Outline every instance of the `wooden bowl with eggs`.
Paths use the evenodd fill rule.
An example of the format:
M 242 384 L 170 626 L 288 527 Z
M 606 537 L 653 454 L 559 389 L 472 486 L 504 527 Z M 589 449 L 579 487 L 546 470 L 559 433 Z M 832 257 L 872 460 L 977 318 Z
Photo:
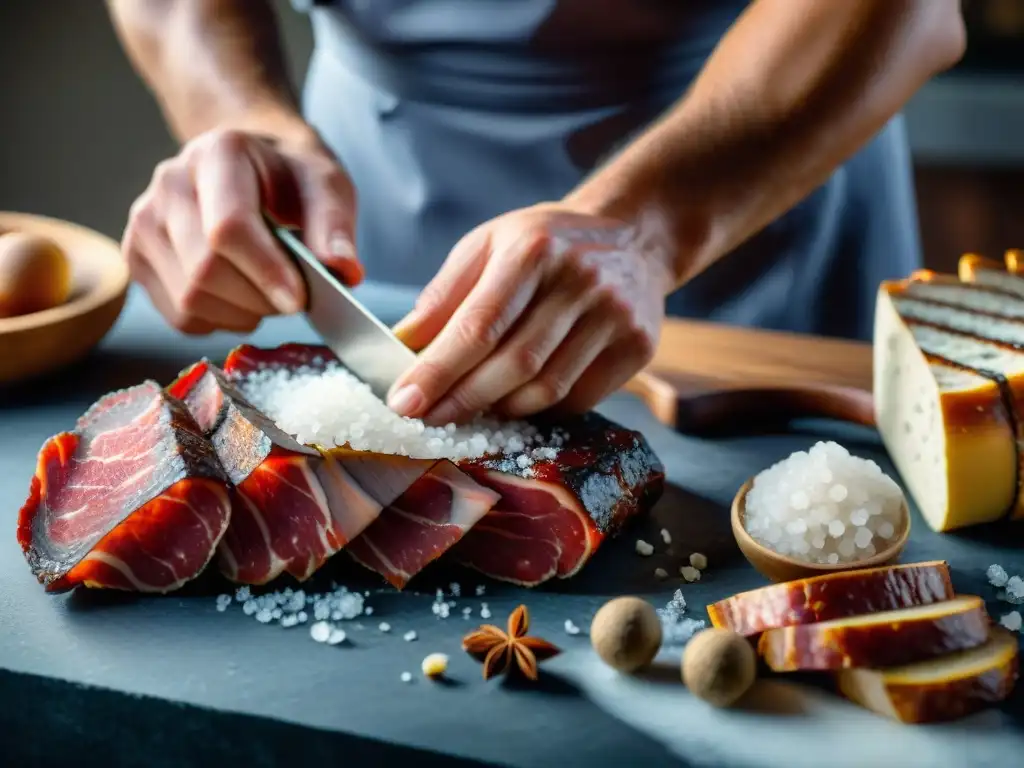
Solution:
M 117 242 L 85 227 L 52 218 L 22 213 L 0 212 L 0 385 L 20 382 L 60 369 L 81 359 L 101 341 L 117 320 L 124 306 L 129 282 L 129 273 Z

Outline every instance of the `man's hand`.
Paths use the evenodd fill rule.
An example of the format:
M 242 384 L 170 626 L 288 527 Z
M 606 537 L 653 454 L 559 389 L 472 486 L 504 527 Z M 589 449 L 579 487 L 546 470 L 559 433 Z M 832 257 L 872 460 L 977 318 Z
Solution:
M 122 245 L 133 277 L 144 286 L 160 313 L 177 329 L 188 334 L 205 334 L 217 330 L 251 332 L 266 315 L 301 311 L 306 301 L 301 275 L 275 242 L 262 217 L 264 209 L 284 224 L 302 227 L 307 246 L 348 283 L 357 283 L 363 275 L 352 244 L 355 222 L 355 193 L 351 183 L 332 155 L 311 135 L 308 141 L 287 143 L 242 131 L 213 129 L 186 143 L 179 155 L 158 165 L 148 188 L 133 205 Z
M 637 226 L 584 214 L 563 204 L 545 204 L 505 214 L 475 229 L 456 245 L 435 279 L 425 288 L 413 312 L 396 327 L 396 333 L 414 349 L 422 349 L 418 363 L 395 385 L 388 402 L 395 411 L 439 424 L 463 421 L 481 411 L 492 411 L 513 419 L 552 408 L 584 412 L 623 384 L 651 359 L 659 336 L 665 296 L 671 286 L 670 256 L 662 229 L 643 223 Z

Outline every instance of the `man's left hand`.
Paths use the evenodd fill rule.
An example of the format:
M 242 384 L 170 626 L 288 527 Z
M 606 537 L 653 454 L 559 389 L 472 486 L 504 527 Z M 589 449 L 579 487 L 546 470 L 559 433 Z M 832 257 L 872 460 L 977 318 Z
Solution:
M 651 360 L 659 337 L 665 298 L 672 286 L 668 248 L 658 228 L 585 214 L 561 203 L 540 205 L 507 213 L 476 228 L 457 243 L 439 272 L 422 293 L 414 310 L 394 330 L 412 349 L 421 350 L 418 363 L 393 387 L 388 404 L 401 415 L 422 418 L 430 424 L 460 423 L 483 411 L 518 419 L 548 409 L 582 413 L 619 388 Z

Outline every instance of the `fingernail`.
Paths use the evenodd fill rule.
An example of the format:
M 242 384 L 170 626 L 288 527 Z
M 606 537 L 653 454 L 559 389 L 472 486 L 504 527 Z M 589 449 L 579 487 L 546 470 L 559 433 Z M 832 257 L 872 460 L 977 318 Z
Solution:
M 424 395 L 421 389 L 418 385 L 407 385 L 400 388 L 389 396 L 388 403 L 389 407 L 398 414 L 411 417 L 421 409 L 425 401 Z
M 393 326 L 392 331 L 396 336 L 404 342 L 406 339 L 405 337 L 411 333 L 415 326 L 417 318 L 417 312 L 414 310 L 399 321 Z
M 329 238 L 328 249 L 331 256 L 341 258 L 354 258 L 356 253 L 354 245 L 349 237 L 341 233 L 336 233 Z
M 286 315 L 295 314 L 303 309 L 296 295 L 291 291 L 285 288 L 278 286 L 274 286 L 269 289 L 269 297 L 272 303 L 279 312 Z

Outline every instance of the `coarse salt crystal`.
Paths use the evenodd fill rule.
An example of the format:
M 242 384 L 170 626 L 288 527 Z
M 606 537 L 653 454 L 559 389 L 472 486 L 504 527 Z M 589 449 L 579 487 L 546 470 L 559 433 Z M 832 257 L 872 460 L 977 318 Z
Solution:
M 1008 573 L 999 564 L 992 564 L 987 570 L 986 574 L 990 584 L 997 587 L 1005 587 L 1009 579 Z
M 417 633 L 413 630 L 410 630 L 403 635 L 403 639 L 408 642 L 416 641 L 417 637 Z
M 475 589 L 475 595 L 478 597 L 485 595 L 485 585 L 478 585 Z
M 1021 614 L 1017 611 L 1013 611 L 1001 617 L 1000 624 L 1005 628 L 1011 631 L 1019 632 L 1024 624 Z
M 310 636 L 315 642 L 322 643 L 326 643 L 331 634 L 331 626 L 325 621 L 318 621 L 310 626 Z
M 706 569 L 708 564 L 707 558 L 704 554 L 697 552 L 690 554 L 689 561 L 691 566 L 702 571 Z
M 492 616 L 491 612 L 487 603 L 482 603 L 480 610 L 480 617 L 484 619 L 488 619 Z
M 638 555 L 645 556 L 649 556 L 654 553 L 654 546 L 644 540 L 638 539 L 635 546 L 635 550 Z
M 567 634 L 572 635 L 576 635 L 580 634 L 580 630 L 578 626 L 573 623 L 570 619 L 566 619 L 564 623 L 564 629 Z
M 346 639 L 346 635 L 345 631 L 339 628 L 332 628 L 326 641 L 330 645 L 337 645 L 343 643 Z
M 390 624 L 386 622 L 381 622 L 378 627 L 379 631 L 386 633 L 390 632 L 391 628 Z
M 655 569 L 654 574 L 657 579 L 662 580 L 668 578 L 668 572 L 663 568 L 659 567 Z
M 660 532 L 661 537 L 665 545 L 670 545 L 672 540 L 670 532 L 666 529 L 662 528 Z
M 701 576 L 701 572 L 696 568 L 692 566 L 684 566 L 680 568 L 680 573 L 685 581 L 690 582 L 700 581 Z
M 402 682 L 409 683 L 412 681 L 413 677 L 411 673 L 407 671 L 401 673 L 400 678 Z

